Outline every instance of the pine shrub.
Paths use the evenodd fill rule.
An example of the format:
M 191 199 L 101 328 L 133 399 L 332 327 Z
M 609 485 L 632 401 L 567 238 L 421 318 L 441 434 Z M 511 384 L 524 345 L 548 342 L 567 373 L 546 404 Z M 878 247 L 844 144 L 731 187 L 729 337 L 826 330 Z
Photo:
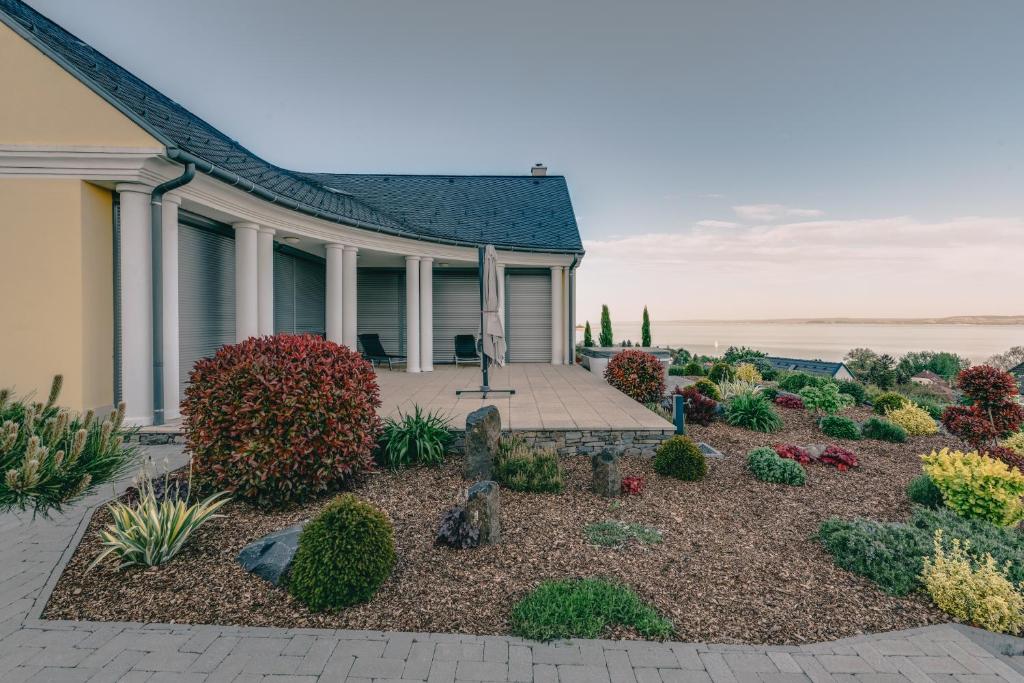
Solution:
M 668 369 L 668 376 L 686 376 L 686 365 L 670 365 Z
M 851 440 L 856 440 L 861 439 L 860 430 L 856 422 L 849 418 L 843 416 L 833 415 L 828 415 L 821 419 L 820 426 L 821 430 L 825 435 L 836 438 Z
M 781 458 L 772 448 L 762 447 L 750 451 L 748 455 L 747 467 L 757 479 L 770 483 L 776 483 L 794 486 L 803 486 L 806 479 L 806 474 L 802 466 L 795 460 Z
M 383 513 L 352 495 L 347 493 L 334 499 L 302 531 L 288 580 L 290 593 L 314 611 L 335 611 L 352 605 L 369 601 L 392 571 L 396 558 L 392 525 Z
M 907 493 L 910 500 L 915 503 L 930 508 L 938 508 L 943 506 L 943 498 L 941 490 L 939 489 L 928 475 L 923 474 L 914 478 L 908 486 Z
M 874 412 L 880 415 L 885 415 L 887 412 L 904 407 L 910 401 L 905 397 L 897 392 L 884 392 L 875 397 L 872 402 Z
M 864 385 L 855 381 L 839 381 L 838 386 L 839 392 L 851 397 L 854 401 L 854 405 L 861 405 L 865 403 L 867 399 L 867 392 Z
M 660 444 L 656 452 L 653 464 L 655 471 L 659 474 L 686 481 L 696 481 L 704 478 L 707 472 L 707 465 L 705 457 L 698 446 L 691 438 L 684 436 L 673 436 Z
M 882 418 L 875 417 L 871 417 L 862 424 L 861 431 L 861 436 L 866 439 L 872 439 L 896 443 L 902 443 L 906 441 L 907 437 L 907 432 L 902 427 Z
M 846 520 L 831 518 L 822 523 L 817 536 L 839 567 L 871 579 L 886 592 L 893 595 L 905 595 L 918 588 L 923 558 L 931 549 L 928 537 L 917 529 L 905 524 L 882 523 L 867 519 Z
M 723 381 L 730 381 L 735 379 L 735 369 L 730 364 L 720 361 L 714 363 L 708 374 L 709 379 L 716 383 Z
M 709 379 L 705 378 L 700 378 L 692 386 L 705 397 L 718 401 L 721 400 L 721 393 L 718 385 Z
M 703 364 L 695 360 L 691 360 L 684 365 L 684 376 L 705 376 L 705 370 Z

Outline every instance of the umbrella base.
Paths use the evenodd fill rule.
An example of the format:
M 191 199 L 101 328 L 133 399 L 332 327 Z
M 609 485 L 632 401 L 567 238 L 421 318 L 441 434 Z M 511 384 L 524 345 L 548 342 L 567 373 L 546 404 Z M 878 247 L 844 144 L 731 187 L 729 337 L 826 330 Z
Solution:
M 456 395 L 459 396 L 465 394 L 482 394 L 482 398 L 486 398 L 489 393 L 506 393 L 513 396 L 516 392 L 516 389 L 506 388 L 493 388 L 485 385 L 477 389 L 461 389 L 456 391 Z

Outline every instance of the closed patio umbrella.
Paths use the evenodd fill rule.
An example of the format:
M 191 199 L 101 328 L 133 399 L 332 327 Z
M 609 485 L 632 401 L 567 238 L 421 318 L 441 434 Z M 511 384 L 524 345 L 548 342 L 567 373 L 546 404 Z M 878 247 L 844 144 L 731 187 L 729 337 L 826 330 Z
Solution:
M 478 258 L 481 316 L 481 357 L 482 384 L 479 389 L 461 389 L 456 391 L 457 396 L 468 393 L 480 393 L 485 397 L 490 393 L 500 392 L 514 394 L 514 389 L 497 389 L 489 386 L 488 368 L 491 361 L 502 367 L 505 361 L 506 348 L 503 318 L 503 311 L 500 310 L 498 272 L 494 246 L 478 247 Z

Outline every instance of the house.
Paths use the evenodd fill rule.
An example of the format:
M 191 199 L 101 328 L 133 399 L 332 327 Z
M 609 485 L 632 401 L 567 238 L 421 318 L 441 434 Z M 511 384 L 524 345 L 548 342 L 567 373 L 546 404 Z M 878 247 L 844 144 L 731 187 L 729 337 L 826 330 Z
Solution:
M 0 0 L 0 86 L 4 103 L 0 113 L 0 285 L 6 293 L 0 304 L 0 386 L 44 393 L 53 373 L 65 375 L 64 402 L 74 409 L 104 409 L 124 399 L 132 425 L 158 424 L 179 417 L 179 402 L 192 364 L 221 346 L 257 335 L 308 332 L 356 348 L 358 333 L 378 333 L 387 351 L 408 357 L 407 373 L 425 372 L 452 360 L 455 334 L 479 332 L 477 247 L 490 243 L 497 248 L 510 362 L 572 363 L 576 271 L 584 252 L 566 182 L 539 164 L 522 175 L 397 175 L 304 173 L 279 167 L 261 158 L 18 0 Z
M 928 370 L 923 370 L 910 378 L 910 381 L 914 383 L 926 386 L 948 386 L 947 382 L 944 378 L 933 372 Z
M 842 362 L 830 362 L 819 360 L 808 360 L 777 357 L 767 357 L 766 359 L 776 371 L 786 371 L 801 372 L 813 375 L 826 376 L 841 381 L 854 381 L 854 376 Z

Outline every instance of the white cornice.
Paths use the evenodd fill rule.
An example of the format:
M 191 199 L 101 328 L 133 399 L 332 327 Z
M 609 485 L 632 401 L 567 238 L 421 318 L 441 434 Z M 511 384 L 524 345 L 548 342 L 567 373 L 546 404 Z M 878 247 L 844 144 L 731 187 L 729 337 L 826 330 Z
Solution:
M 0 176 L 73 177 L 97 181 L 125 181 L 130 182 L 143 180 L 140 175 L 146 162 L 163 152 L 162 148 L 141 149 L 137 148 L 72 146 L 57 148 L 34 145 L 20 145 L 0 144 Z

